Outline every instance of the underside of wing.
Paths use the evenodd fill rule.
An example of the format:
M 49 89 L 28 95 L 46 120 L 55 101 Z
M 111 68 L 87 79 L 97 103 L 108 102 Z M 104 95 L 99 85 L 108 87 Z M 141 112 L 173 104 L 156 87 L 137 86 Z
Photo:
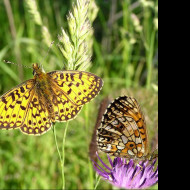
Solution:
M 147 151 L 147 139 L 146 128 L 143 117 L 136 99 L 125 96 L 123 96 L 114 100 L 108 107 L 103 117 L 101 125 L 97 131 L 97 141 L 99 150 L 109 153 L 112 155 L 124 157 L 136 157 L 140 158 L 145 155 L 146 155 Z

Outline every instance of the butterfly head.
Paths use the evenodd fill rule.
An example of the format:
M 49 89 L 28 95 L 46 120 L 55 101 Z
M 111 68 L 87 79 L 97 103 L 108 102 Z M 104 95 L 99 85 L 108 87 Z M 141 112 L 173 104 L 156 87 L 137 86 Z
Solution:
M 33 63 L 33 74 L 34 76 L 39 75 L 42 73 L 44 73 L 44 72 L 43 68 L 40 67 L 38 63 Z

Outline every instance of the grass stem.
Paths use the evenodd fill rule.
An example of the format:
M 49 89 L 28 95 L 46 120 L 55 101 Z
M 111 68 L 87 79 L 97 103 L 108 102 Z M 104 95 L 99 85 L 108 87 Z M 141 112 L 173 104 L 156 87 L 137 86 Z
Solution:
M 55 126 L 53 126 L 53 130 L 55 142 L 57 150 L 61 164 L 62 172 L 62 189 L 65 189 L 65 182 L 64 169 L 65 153 L 65 143 L 66 135 L 68 127 L 68 123 L 70 122 L 66 122 L 66 125 L 63 137 L 62 146 L 62 157 L 58 146 L 56 132 Z
M 65 166 L 64 167 L 65 159 L 65 143 L 67 131 L 69 122 L 66 122 L 66 124 L 63 138 L 62 145 L 62 180 L 63 182 L 62 189 L 65 189 L 65 178 L 64 174 Z

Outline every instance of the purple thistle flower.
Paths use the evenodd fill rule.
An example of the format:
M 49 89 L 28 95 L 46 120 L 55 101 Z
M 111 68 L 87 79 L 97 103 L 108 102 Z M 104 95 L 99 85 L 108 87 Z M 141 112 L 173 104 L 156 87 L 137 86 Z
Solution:
M 131 189 L 142 189 L 147 188 L 157 183 L 158 181 L 158 165 L 157 167 L 155 171 L 154 172 L 154 167 L 157 160 L 156 158 L 152 163 L 148 164 L 149 160 L 144 162 L 140 161 L 135 167 L 135 162 L 131 159 L 128 163 L 126 159 L 117 157 L 118 158 L 114 158 L 113 163 L 108 153 L 107 155 L 110 165 L 110 167 L 104 163 L 101 159 L 97 154 L 98 160 L 102 163 L 103 167 L 100 166 L 100 165 L 93 161 L 93 164 L 95 169 L 99 175 L 103 177 L 103 179 L 109 181 L 111 184 L 116 186 L 120 188 Z M 102 168 L 105 167 L 108 171 Z

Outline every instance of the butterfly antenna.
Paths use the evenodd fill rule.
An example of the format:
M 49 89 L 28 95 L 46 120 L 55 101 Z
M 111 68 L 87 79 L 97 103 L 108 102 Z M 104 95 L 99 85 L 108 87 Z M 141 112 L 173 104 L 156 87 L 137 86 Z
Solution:
M 41 69 L 42 68 L 42 64 L 47 57 L 51 48 L 54 43 L 54 41 L 52 41 L 45 56 L 42 60 L 40 64 Z
M 17 65 L 17 66 L 26 68 L 31 69 L 32 69 L 32 67 L 20 64 L 12 62 L 7 60 L 3 60 L 5 63 Z

